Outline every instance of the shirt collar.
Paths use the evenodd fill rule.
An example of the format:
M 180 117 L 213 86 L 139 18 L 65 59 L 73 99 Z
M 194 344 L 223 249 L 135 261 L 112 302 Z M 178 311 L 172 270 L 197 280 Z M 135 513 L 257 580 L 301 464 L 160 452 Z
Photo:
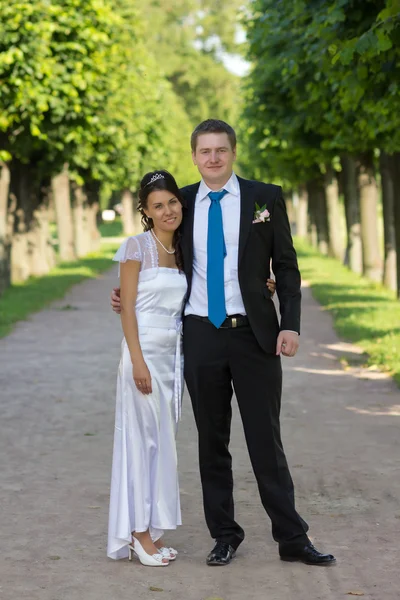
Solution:
M 235 196 L 239 196 L 239 183 L 236 175 L 233 171 L 231 176 L 227 183 L 222 188 L 228 191 L 227 192 Z M 212 191 L 202 179 L 198 190 L 198 202 L 205 200 L 208 196 L 208 194 Z

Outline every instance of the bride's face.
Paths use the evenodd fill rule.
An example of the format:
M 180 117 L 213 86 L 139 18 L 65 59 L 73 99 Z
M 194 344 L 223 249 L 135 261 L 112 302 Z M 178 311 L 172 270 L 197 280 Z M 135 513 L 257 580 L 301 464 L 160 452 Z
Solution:
M 182 206 L 178 199 L 170 192 L 166 190 L 155 190 L 148 195 L 147 202 L 147 207 L 144 212 L 148 217 L 152 219 L 155 228 L 162 231 L 174 231 L 178 228 L 182 221 Z

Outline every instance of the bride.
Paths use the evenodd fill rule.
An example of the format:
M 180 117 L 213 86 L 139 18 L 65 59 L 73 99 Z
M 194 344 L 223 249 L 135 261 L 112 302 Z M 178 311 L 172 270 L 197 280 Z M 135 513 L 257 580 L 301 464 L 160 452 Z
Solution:
M 168 172 L 162 170 L 146 174 L 140 184 L 139 196 L 144 232 L 124 241 L 114 258 L 120 265 L 121 322 L 124 334 L 118 375 L 107 553 L 111 559 L 130 558 L 135 553 L 142 564 L 149 566 L 166 566 L 176 558 L 177 552 L 162 541 L 164 530 L 174 530 L 181 524 L 181 519 L 175 438 L 177 423 L 180 417 L 182 392 L 181 319 L 183 303 L 187 288 L 179 242 L 179 229 L 182 219 L 182 198 L 175 180 Z

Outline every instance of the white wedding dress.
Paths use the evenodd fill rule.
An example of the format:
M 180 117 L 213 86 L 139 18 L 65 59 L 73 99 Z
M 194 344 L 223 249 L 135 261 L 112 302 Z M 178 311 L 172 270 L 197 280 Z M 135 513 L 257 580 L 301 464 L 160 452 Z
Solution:
M 160 267 L 156 243 L 150 231 L 126 239 L 114 257 L 115 261 L 137 260 L 141 262 L 136 305 L 136 312 L 141 348 L 152 379 L 152 394 L 144 395 L 137 389 L 133 380 L 131 359 L 125 338 L 122 343 L 117 385 L 115 426 L 110 501 L 107 555 L 114 560 L 127 557 L 132 531 L 142 532 L 149 529 L 154 541 L 160 538 L 165 530 L 174 529 L 181 524 L 181 519 L 175 438 L 177 425 L 180 416 L 183 381 L 183 366 L 181 350 L 181 315 L 187 287 L 185 275 L 176 269 Z

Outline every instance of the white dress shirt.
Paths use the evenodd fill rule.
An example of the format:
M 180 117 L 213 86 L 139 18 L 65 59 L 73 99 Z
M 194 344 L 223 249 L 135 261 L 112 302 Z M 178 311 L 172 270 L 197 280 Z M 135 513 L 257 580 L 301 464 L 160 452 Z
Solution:
M 224 236 L 227 254 L 224 260 L 224 281 L 226 310 L 227 315 L 246 314 L 240 289 L 238 277 L 238 256 L 241 200 L 239 183 L 236 176 L 234 172 L 223 188 L 229 192 L 220 200 L 222 213 Z M 211 201 L 208 195 L 212 191 L 202 179 L 196 196 L 194 214 L 193 247 L 194 251 L 193 260 L 193 277 L 190 297 L 185 309 L 185 315 L 194 314 L 200 316 L 208 316 L 207 271 L 207 248 L 208 214 Z

